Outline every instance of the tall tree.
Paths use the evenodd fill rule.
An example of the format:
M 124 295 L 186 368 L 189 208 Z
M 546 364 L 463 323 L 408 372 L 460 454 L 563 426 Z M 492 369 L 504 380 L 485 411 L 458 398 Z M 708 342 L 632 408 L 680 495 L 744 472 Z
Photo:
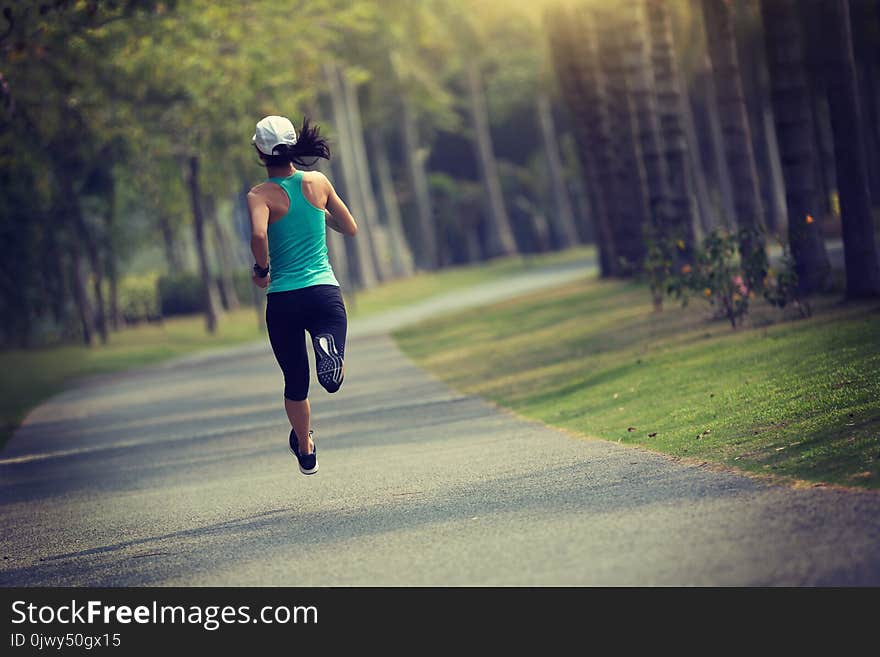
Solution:
M 465 72 L 467 92 L 469 101 L 468 106 L 474 134 L 474 148 L 480 174 L 484 187 L 484 195 L 489 221 L 487 240 L 487 250 L 490 257 L 516 254 L 517 248 L 501 186 L 497 163 L 493 148 L 484 84 L 477 60 L 469 57 L 465 63 L 466 68 Z
M 218 278 L 223 304 L 226 310 L 237 310 L 240 305 L 234 282 L 233 273 L 235 269 L 235 257 L 219 215 L 216 200 L 212 196 L 208 196 L 203 199 L 207 224 L 211 231 L 216 259 L 219 264 L 219 273 Z
M 202 190 L 200 183 L 200 158 L 196 155 L 191 155 L 186 162 L 186 183 L 189 190 L 193 222 L 194 237 L 198 257 L 199 273 L 202 284 L 203 306 L 205 314 L 206 328 L 209 333 L 216 333 L 220 312 L 219 295 L 215 281 L 210 269 L 205 232 L 206 221 L 204 216 Z
M 828 96 L 834 138 L 846 271 L 847 297 L 859 298 L 880 296 L 880 269 L 870 197 L 865 147 L 868 137 L 863 130 L 856 66 L 854 59 L 849 6 L 848 0 L 827 0 L 816 5 L 825 29 L 824 57 L 827 68 Z
M 554 238 L 555 246 L 561 248 L 575 245 L 579 241 L 577 233 L 573 208 L 566 184 L 566 178 L 559 146 L 557 132 L 549 100 L 546 94 L 539 91 L 536 95 L 536 109 L 541 132 L 548 174 L 552 188 L 553 200 L 555 207 L 553 219 L 550 223 Z
M 762 232 L 765 227 L 763 203 L 761 197 L 749 123 L 743 91 L 735 37 L 732 4 L 727 0 L 702 0 L 702 7 L 709 54 L 711 59 L 717 107 L 722 131 L 727 165 L 731 176 L 735 210 L 735 219 L 739 228 Z M 765 249 L 760 234 L 756 233 L 744 233 L 740 245 L 741 256 L 751 259 L 753 251 Z
M 771 104 L 770 90 L 759 4 L 757 0 L 735 3 L 735 23 L 738 59 L 753 141 L 756 164 L 763 196 L 767 227 L 781 234 L 785 234 L 785 219 L 786 213 L 784 184 Z
M 880 206 L 880 4 L 874 0 L 857 0 L 850 3 L 853 44 L 862 103 L 863 130 L 866 136 L 866 153 L 868 160 L 872 201 L 875 208 Z
M 830 282 L 830 265 L 817 218 L 821 219 L 816 196 L 814 134 L 810 93 L 804 61 L 804 38 L 797 0 L 763 0 L 761 4 L 769 74 L 771 82 L 773 107 L 785 183 L 788 215 L 788 237 L 801 291 L 806 294 L 826 289 Z
M 358 180 L 357 159 L 354 153 L 354 139 L 350 131 L 350 122 L 346 114 L 347 107 L 337 64 L 326 63 L 324 67 L 338 140 L 334 145 L 339 166 L 343 179 L 348 203 L 356 217 L 363 217 L 366 211 L 364 201 L 361 195 L 362 189 Z M 358 288 L 371 288 L 377 283 L 375 265 L 369 243 L 365 238 L 345 241 L 348 254 L 348 261 L 353 281 Z
M 670 215 L 666 225 L 668 234 L 682 240 L 688 245 L 692 244 L 695 237 L 694 184 L 690 168 L 689 153 L 683 114 L 684 110 L 679 67 L 673 44 L 671 20 L 666 0 L 646 0 L 647 14 L 662 141 L 665 151 L 671 198 Z
M 623 36 L 626 61 L 625 71 L 628 79 L 628 86 L 634 109 L 641 157 L 644 167 L 650 214 L 650 223 L 657 228 L 661 228 L 669 211 L 669 178 L 663 150 L 657 106 L 657 98 L 647 30 L 644 2 L 626 3 L 617 9 L 621 12 L 620 28 Z
M 404 91 L 400 97 L 401 120 L 400 124 L 406 168 L 415 208 L 418 238 L 416 242 L 416 263 L 422 269 L 431 270 L 437 268 L 439 261 L 436 233 L 433 222 L 433 208 L 429 188 L 426 166 L 428 150 L 420 140 L 419 131 L 412 100 L 408 97 L 408 92 Z
M 612 228 L 616 255 L 622 262 L 622 272 L 629 274 L 639 270 L 646 254 L 645 229 L 650 224 L 649 197 L 641 151 L 637 136 L 638 123 L 634 106 L 631 85 L 638 62 L 626 48 L 624 40 L 627 24 L 619 6 L 593 3 L 597 23 L 603 26 L 598 32 L 598 46 L 599 60 L 605 79 L 609 106 L 615 109 L 608 114 L 610 135 L 613 142 L 613 156 L 610 160 L 617 212 Z
M 348 123 L 348 136 L 352 141 L 350 152 L 354 159 L 356 179 L 363 208 L 363 214 L 360 218 L 359 228 L 360 236 L 367 244 L 373 264 L 377 282 L 381 282 L 389 277 L 390 273 L 389 269 L 390 265 L 382 255 L 383 250 L 381 243 L 383 234 L 379 221 L 376 199 L 371 181 L 367 160 L 364 133 L 362 125 L 360 105 L 355 85 L 349 72 L 339 70 L 340 79 Z
M 412 255 L 403 228 L 401 213 L 397 195 L 395 188 L 384 136 L 380 130 L 375 130 L 370 133 L 371 152 L 374 158 L 374 169 L 378 184 L 383 211 L 386 218 L 389 234 L 391 262 L 391 272 L 394 277 L 404 277 L 413 273 L 413 266 Z
M 586 188 L 591 191 L 599 252 L 600 274 L 604 277 L 618 276 L 620 268 L 614 248 L 611 225 L 616 208 L 611 175 L 611 141 L 608 125 L 608 109 L 603 78 L 599 69 L 596 42 L 596 27 L 592 18 L 583 8 L 574 9 L 562 6 L 553 6 L 546 11 L 545 20 L 552 45 L 551 51 L 555 72 L 570 113 L 580 162 L 587 178 Z

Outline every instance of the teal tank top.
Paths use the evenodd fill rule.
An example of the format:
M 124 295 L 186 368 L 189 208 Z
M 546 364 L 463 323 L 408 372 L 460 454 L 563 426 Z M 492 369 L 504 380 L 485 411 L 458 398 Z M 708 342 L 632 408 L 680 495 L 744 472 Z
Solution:
M 325 284 L 339 286 L 329 261 L 326 240 L 325 212 L 311 204 L 302 193 L 303 172 L 297 171 L 291 176 L 284 178 L 269 178 L 269 182 L 277 183 L 287 194 L 290 204 L 288 213 L 277 221 L 268 225 L 267 235 L 268 239 L 271 277 L 267 293 L 278 292 Z

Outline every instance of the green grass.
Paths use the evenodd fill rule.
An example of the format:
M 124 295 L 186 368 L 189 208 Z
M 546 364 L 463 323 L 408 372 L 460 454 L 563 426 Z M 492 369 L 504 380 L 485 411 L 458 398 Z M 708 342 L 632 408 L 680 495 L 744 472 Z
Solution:
M 0 351 L 0 449 L 30 409 L 73 384 L 80 377 L 125 370 L 208 349 L 213 349 L 265 338 L 259 331 L 253 306 L 223 315 L 216 335 L 207 335 L 203 317 L 199 315 L 171 318 L 160 324 L 139 325 L 111 334 L 109 344 L 90 348 L 75 345 L 25 350 Z M 379 286 L 347 300 L 352 318 L 362 317 L 491 280 L 525 271 L 537 267 L 583 259 L 595 252 L 590 246 L 545 255 L 503 258 L 481 265 L 450 268 L 434 273 L 418 275 Z
M 455 314 L 404 329 L 395 335 L 406 354 L 463 392 L 481 395 L 524 416 L 583 435 L 642 446 L 663 453 L 794 482 L 819 482 L 880 489 L 880 303 L 841 304 L 831 298 L 815 300 L 813 318 L 783 322 L 781 313 L 761 303 L 745 327 L 732 331 L 727 323 L 709 319 L 706 305 L 699 303 L 684 310 L 671 302 L 662 313 L 653 313 L 646 289 L 633 283 L 584 281 L 547 292 L 541 292 L 486 308 L 484 312 Z
M 30 409 L 54 394 L 64 389 L 79 377 L 108 373 L 160 362 L 178 356 L 254 340 L 260 336 L 253 307 L 224 314 L 216 334 L 210 337 L 206 332 L 204 319 L 201 315 L 172 318 L 161 323 L 137 325 L 111 334 L 108 344 L 90 348 L 74 345 L 25 350 L 6 350 L 0 354 L 0 447 L 5 443 Z
M 595 255 L 594 247 L 579 247 L 548 254 L 499 258 L 487 263 L 449 268 L 436 272 L 422 272 L 407 278 L 387 283 L 347 299 L 347 303 L 352 318 L 360 317 L 400 307 L 455 290 L 475 286 L 488 281 L 546 266 L 580 260 Z

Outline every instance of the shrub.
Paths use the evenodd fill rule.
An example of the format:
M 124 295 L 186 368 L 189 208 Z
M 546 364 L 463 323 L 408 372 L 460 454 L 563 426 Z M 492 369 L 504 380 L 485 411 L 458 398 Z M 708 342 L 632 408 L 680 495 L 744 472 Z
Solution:
M 808 301 L 800 294 L 798 277 L 795 267 L 794 260 L 786 244 L 780 239 L 780 244 L 783 250 L 783 254 L 778 268 L 768 268 L 765 276 L 762 281 L 763 296 L 767 302 L 776 307 L 783 309 L 787 306 L 794 307 L 799 313 L 801 317 L 809 317 L 811 313 L 811 307 Z
M 161 317 L 157 284 L 157 274 L 149 274 L 125 276 L 119 281 L 118 292 L 119 309 L 126 323 L 135 323 L 143 321 L 155 321 Z
M 751 301 L 760 295 L 773 306 L 783 308 L 789 305 L 797 308 L 803 317 L 810 314 L 809 304 L 799 296 L 797 278 L 793 261 L 782 240 L 783 257 L 779 266 L 775 270 L 769 266 L 765 248 L 752 249 L 745 259 L 739 253 L 741 243 L 764 244 L 764 232 L 746 228 L 736 233 L 716 229 L 706 236 L 701 245 L 686 254 L 681 240 L 654 237 L 648 241 L 648 255 L 644 264 L 655 306 L 659 310 L 664 295 L 673 296 L 686 306 L 693 295 L 701 298 L 717 309 L 717 316 L 726 319 L 735 329 L 748 314 Z
M 203 311 L 203 285 L 201 279 L 197 274 L 190 272 L 180 272 L 175 274 L 165 275 L 159 277 L 157 286 L 160 306 L 162 316 L 166 316 L 197 313 Z
M 694 265 L 684 265 L 681 272 L 682 278 L 689 290 L 700 294 L 711 305 L 717 308 L 720 315 L 728 320 L 734 329 L 747 314 L 750 300 L 756 295 L 747 282 L 750 278 L 737 256 L 739 245 L 739 237 L 725 231 L 716 230 L 706 236 L 701 246 L 694 251 Z

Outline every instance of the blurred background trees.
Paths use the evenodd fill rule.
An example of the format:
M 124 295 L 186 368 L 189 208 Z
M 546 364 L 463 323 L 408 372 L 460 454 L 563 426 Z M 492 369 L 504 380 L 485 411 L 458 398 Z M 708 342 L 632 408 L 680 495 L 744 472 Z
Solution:
M 236 2 L 133 0 L 27 0 L 3 3 L 0 18 L 0 208 L 6 256 L 2 262 L 3 345 L 28 346 L 58 341 L 105 342 L 128 322 L 152 321 L 177 312 L 203 312 L 210 332 L 228 309 L 260 296 L 250 288 L 247 222 L 241 194 L 265 175 L 249 142 L 256 120 L 269 113 L 313 118 L 331 140 L 332 162 L 321 163 L 363 226 L 356 240 L 329 237 L 330 256 L 348 294 L 419 271 L 594 242 L 602 276 L 639 275 L 653 242 L 673 240 L 676 267 L 688 266 L 699 239 L 714 228 L 766 230 L 741 234 L 740 254 L 763 253 L 774 234 L 790 248 L 801 294 L 820 292 L 834 285 L 828 240 L 843 239 L 840 285 L 850 297 L 880 296 L 876 240 L 880 184 L 880 12 L 874 0 L 632 0 L 536 0 L 530 3 L 495 0 L 322 0 L 292 4 L 283 0 Z

